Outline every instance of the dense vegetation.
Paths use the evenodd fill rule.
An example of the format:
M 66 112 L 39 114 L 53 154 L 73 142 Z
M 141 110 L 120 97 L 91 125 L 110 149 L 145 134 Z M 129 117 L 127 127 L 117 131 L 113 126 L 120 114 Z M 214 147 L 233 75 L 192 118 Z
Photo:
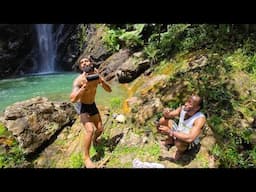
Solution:
M 26 161 L 22 150 L 19 146 L 18 143 L 9 131 L 0 123 L 0 168 L 12 168 L 26 166 L 25 164 L 29 165 Z
M 219 162 L 219 167 L 255 167 L 256 159 L 255 132 L 251 125 L 253 118 L 256 114 L 254 105 L 256 76 L 256 34 L 254 25 L 242 25 L 224 24 L 218 25 L 196 24 L 127 24 L 123 25 L 107 25 L 108 29 L 104 40 L 111 51 L 117 51 L 122 48 L 128 48 L 133 51 L 142 50 L 145 58 L 150 59 L 152 66 L 156 69 L 164 65 L 164 61 L 168 61 L 180 55 L 179 59 L 185 60 L 194 56 L 203 55 L 208 59 L 206 67 L 198 67 L 185 72 L 179 71 L 169 78 L 170 87 L 176 84 L 181 84 L 185 81 L 188 82 L 185 93 L 198 92 L 204 99 L 205 104 L 204 111 L 207 115 L 208 123 L 213 130 L 218 143 L 212 148 L 212 153 Z M 165 104 L 173 107 L 179 103 L 183 102 L 184 97 L 184 93 L 179 93 L 175 102 Z M 178 67 L 179 61 L 174 59 L 173 63 Z M 163 90 L 159 89 L 159 94 L 165 94 Z

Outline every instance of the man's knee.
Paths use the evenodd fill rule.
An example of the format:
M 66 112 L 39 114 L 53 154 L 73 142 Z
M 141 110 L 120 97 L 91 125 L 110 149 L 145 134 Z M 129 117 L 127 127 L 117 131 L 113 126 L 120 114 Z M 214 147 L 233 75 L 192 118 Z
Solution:
M 162 125 L 168 125 L 168 120 L 163 117 L 161 117 L 159 121 L 159 124 Z
M 85 126 L 85 130 L 87 134 L 92 135 L 94 131 L 94 127 L 90 125 L 89 126 Z

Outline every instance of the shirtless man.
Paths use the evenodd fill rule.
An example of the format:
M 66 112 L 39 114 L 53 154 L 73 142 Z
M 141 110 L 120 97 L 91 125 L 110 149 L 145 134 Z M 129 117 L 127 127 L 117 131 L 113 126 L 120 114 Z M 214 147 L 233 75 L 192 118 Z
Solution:
M 101 135 L 103 131 L 103 127 L 101 117 L 99 112 L 95 103 L 95 97 L 98 84 L 102 86 L 105 91 L 110 92 L 112 91 L 111 87 L 107 84 L 105 80 L 99 75 L 98 70 L 94 67 L 90 57 L 82 57 L 79 61 L 79 69 L 83 72 L 73 81 L 73 89 L 70 95 L 70 99 L 72 103 L 77 102 L 76 108 L 78 113 L 80 114 L 80 119 L 84 126 L 86 131 L 85 138 L 85 145 L 84 158 L 86 168 L 96 168 L 95 164 L 91 161 L 89 152 L 91 145 L 91 140 L 95 144 L 97 144 L 97 138 Z M 94 133 L 94 126 L 96 127 L 96 131 Z

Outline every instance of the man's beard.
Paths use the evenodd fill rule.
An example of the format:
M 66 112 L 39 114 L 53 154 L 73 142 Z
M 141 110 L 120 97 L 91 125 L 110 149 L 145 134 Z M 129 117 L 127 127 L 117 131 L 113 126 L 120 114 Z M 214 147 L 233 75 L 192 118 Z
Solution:
M 83 68 L 83 72 L 90 73 L 88 72 L 93 72 L 94 71 L 94 67 L 92 66 L 86 66 Z

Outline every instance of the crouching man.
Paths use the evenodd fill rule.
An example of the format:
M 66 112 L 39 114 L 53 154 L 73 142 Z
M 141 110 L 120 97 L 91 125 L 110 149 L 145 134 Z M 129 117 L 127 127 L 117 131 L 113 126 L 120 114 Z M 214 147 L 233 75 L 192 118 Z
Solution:
M 189 146 L 189 145 L 193 143 L 195 144 L 199 144 L 199 136 L 206 122 L 206 118 L 204 114 L 200 111 L 203 106 L 203 101 L 201 97 L 197 95 L 192 95 L 188 99 L 183 106 L 178 107 L 177 109 L 171 111 L 168 109 L 164 109 L 163 116 L 159 121 L 157 128 L 161 133 L 169 135 L 167 139 L 164 143 L 164 145 L 175 145 L 177 149 L 173 159 L 178 160 Z M 179 117 L 178 125 L 171 119 L 175 117 Z

